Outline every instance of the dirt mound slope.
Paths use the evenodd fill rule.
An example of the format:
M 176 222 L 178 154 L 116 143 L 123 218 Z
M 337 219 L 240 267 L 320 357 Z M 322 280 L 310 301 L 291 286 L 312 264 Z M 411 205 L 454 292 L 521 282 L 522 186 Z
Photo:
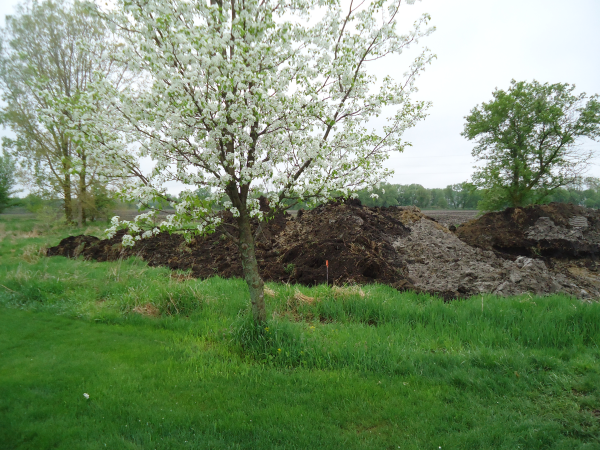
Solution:
M 600 252 L 600 211 L 570 204 L 552 203 L 547 205 L 538 205 L 522 208 L 509 208 L 501 212 L 488 213 L 459 227 L 456 231 L 457 236 L 466 243 L 484 249 L 493 251 L 506 258 L 521 256 L 559 258 L 569 258 L 596 257 Z
M 329 261 L 329 282 L 339 285 L 346 283 L 383 283 L 401 290 L 408 289 L 436 294 L 448 299 L 464 297 L 482 293 L 494 293 L 499 295 L 564 293 L 583 298 L 600 298 L 600 281 L 585 266 L 539 258 L 537 254 L 502 253 L 477 233 L 492 233 L 494 221 L 483 216 L 486 225 L 472 221 L 460 227 L 456 235 L 414 207 L 371 208 L 362 206 L 358 201 L 330 202 L 309 211 L 300 211 L 294 219 L 288 214 L 280 214 L 257 231 L 256 252 L 260 270 L 264 280 L 314 285 L 326 282 L 326 261 Z M 122 230 L 113 239 L 101 240 L 87 236 L 70 237 L 48 251 L 48 255 L 78 256 L 103 261 L 138 255 L 153 266 L 167 266 L 173 269 L 191 270 L 192 276 L 202 278 L 218 275 L 224 277 L 243 276 L 236 244 L 227 236 L 226 230 L 232 231 L 233 217 L 225 213 L 222 224 L 212 235 L 196 238 L 187 244 L 181 235 L 163 233 L 136 243 L 134 247 L 123 248 L 121 244 Z M 590 229 L 598 223 L 593 213 L 584 208 L 569 216 L 557 214 L 554 227 L 549 225 L 548 216 L 509 212 L 507 223 L 513 215 L 525 225 L 522 240 L 573 242 L 563 237 L 555 238 L 553 233 L 574 230 L 585 236 L 588 252 L 593 252 L 600 241 L 595 234 L 580 230 L 583 216 Z M 473 244 L 464 238 L 467 229 L 472 229 Z M 567 210 L 559 205 L 554 211 Z M 519 230 L 514 224 L 510 230 Z
M 281 214 L 262 226 L 257 235 L 256 252 L 262 276 L 266 281 L 278 281 L 313 285 L 326 282 L 326 261 L 329 261 L 329 282 L 338 284 L 349 283 L 385 283 L 400 289 L 415 289 L 407 277 L 408 271 L 392 245 L 395 238 L 409 233 L 397 216 L 395 208 L 365 208 L 356 201 L 343 202 L 333 202 L 308 211 L 301 211 L 295 220 L 289 214 Z M 181 235 L 162 233 L 138 242 L 132 247 L 126 248 L 121 245 L 121 240 L 126 231 L 122 230 L 111 239 L 101 240 L 87 236 L 70 237 L 48 250 L 48 255 L 81 256 L 99 261 L 106 261 L 131 256 L 139 256 L 153 266 L 167 266 L 172 269 L 191 270 L 194 277 L 204 278 L 216 275 L 224 277 L 243 276 L 237 245 L 228 237 L 226 230 L 232 231 L 233 217 L 226 213 L 223 218 L 224 224 L 209 236 L 196 238 L 187 244 Z
M 503 296 L 530 293 L 541 295 L 556 293 L 566 293 L 579 298 L 600 298 L 600 285 L 597 286 L 589 280 L 579 279 L 569 272 L 549 268 L 543 260 L 521 256 L 513 260 L 502 258 L 493 252 L 472 246 L 462 241 L 453 233 L 442 229 L 433 221 L 422 219 L 408 225 L 412 232 L 405 238 L 396 240 L 395 246 L 401 255 L 405 255 L 411 281 L 418 289 L 439 295 L 447 299 L 466 297 L 479 294 L 490 293 Z
M 70 236 L 62 240 L 59 245 L 48 249 L 46 255 L 49 256 L 55 256 L 76 257 L 83 253 L 82 251 L 98 244 L 101 241 L 97 237 L 85 235 L 80 235 L 78 236 Z
M 414 288 L 407 278 L 408 271 L 404 262 L 396 252 L 392 242 L 400 236 L 406 236 L 410 232 L 403 224 L 396 208 L 365 208 L 357 201 L 324 204 L 310 211 L 300 211 L 295 220 L 290 221 L 274 241 L 269 251 L 276 254 L 277 258 L 269 260 L 268 269 L 276 272 L 282 267 L 287 274 L 290 281 L 306 284 L 317 284 L 326 282 L 325 262 L 329 260 L 329 281 L 337 284 L 348 283 L 367 283 L 378 282 L 388 284 L 397 288 Z M 257 247 L 261 248 L 263 244 L 259 241 Z

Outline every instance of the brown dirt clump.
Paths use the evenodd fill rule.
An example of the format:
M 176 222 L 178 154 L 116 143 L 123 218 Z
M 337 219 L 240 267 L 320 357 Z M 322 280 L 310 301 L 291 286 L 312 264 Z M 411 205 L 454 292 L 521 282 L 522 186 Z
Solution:
M 281 280 L 309 285 L 326 283 L 326 261 L 329 261 L 329 281 L 336 284 L 351 283 L 370 283 L 377 282 L 391 285 L 399 289 L 413 287 L 407 276 L 406 266 L 393 247 L 394 240 L 410 232 L 400 220 L 398 208 L 364 208 L 357 200 L 339 203 L 332 202 L 309 211 L 301 211 L 295 220 L 288 221 L 287 225 L 266 250 L 265 259 L 267 272 L 278 273 Z M 274 253 L 277 258 L 267 258 Z M 263 247 L 259 241 L 256 247 Z
M 46 253 L 47 256 L 55 256 L 76 257 L 80 255 L 84 249 L 88 249 L 93 246 L 98 244 L 101 240 L 96 237 L 87 235 L 80 235 L 78 236 L 70 236 L 62 240 L 59 245 L 48 249 Z

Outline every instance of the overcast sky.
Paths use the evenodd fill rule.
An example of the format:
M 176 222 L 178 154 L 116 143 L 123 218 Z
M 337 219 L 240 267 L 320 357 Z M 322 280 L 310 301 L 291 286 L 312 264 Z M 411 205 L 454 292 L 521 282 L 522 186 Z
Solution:
M 429 117 L 408 132 L 405 137 L 414 145 L 401 154 L 394 155 L 388 164 L 397 172 L 391 182 L 405 184 L 418 183 L 429 188 L 440 187 L 468 180 L 475 162 L 471 156 L 473 144 L 461 137 L 465 116 L 478 104 L 489 101 L 495 88 L 507 89 L 511 79 L 554 83 L 561 82 L 577 85 L 576 92 L 600 93 L 600 0 L 594 0 L 467 0 L 422 0 L 402 8 L 401 24 L 407 29 L 417 17 L 426 12 L 432 16 L 431 24 L 438 28 L 431 36 L 421 42 L 436 54 L 437 58 L 418 81 L 418 98 L 433 102 Z M 400 75 L 407 69 L 408 57 L 384 61 L 386 71 Z M 600 177 L 600 144 L 591 142 L 588 147 L 595 150 L 598 155 L 588 175 Z M 0 0 L 0 16 L 11 14 L 18 1 Z

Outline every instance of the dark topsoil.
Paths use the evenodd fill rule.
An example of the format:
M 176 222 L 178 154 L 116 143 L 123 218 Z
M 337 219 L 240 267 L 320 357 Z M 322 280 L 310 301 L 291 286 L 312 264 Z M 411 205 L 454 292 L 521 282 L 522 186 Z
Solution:
M 392 244 L 394 238 L 410 232 L 397 217 L 397 208 L 368 208 L 361 206 L 359 200 L 341 203 L 335 202 L 320 206 L 310 211 L 300 211 L 296 218 L 288 214 L 280 214 L 262 226 L 256 237 L 256 253 L 262 276 L 267 281 L 279 281 L 313 285 L 327 282 L 326 261 L 329 261 L 329 282 L 334 283 L 367 283 L 380 282 L 399 288 L 413 288 L 406 276 L 403 261 L 398 259 Z M 107 261 L 134 255 L 142 258 L 152 266 L 166 266 L 172 269 L 191 270 L 193 277 L 204 278 L 216 275 L 223 277 L 242 277 L 242 269 L 237 246 L 227 235 L 225 230 L 234 231 L 234 220 L 231 214 L 224 214 L 223 223 L 211 236 L 197 237 L 187 244 L 181 235 L 164 233 L 139 241 L 132 247 L 121 247 L 121 240 L 126 230 L 121 230 L 111 239 L 101 240 L 92 236 L 72 236 L 62 240 L 58 246 L 48 249 L 47 256 L 78 256 L 99 261 Z
M 261 226 L 256 239 L 256 252 L 261 274 L 265 280 L 315 285 L 326 282 L 326 260 L 329 261 L 329 282 L 337 284 L 350 283 L 382 283 L 401 290 L 408 289 L 438 294 L 448 299 L 489 292 L 505 295 L 526 292 L 541 294 L 564 292 L 581 298 L 600 298 L 600 281 L 597 277 L 595 264 L 600 242 L 600 215 L 598 211 L 567 204 L 554 204 L 524 208 L 510 208 L 503 212 L 487 214 L 460 226 L 454 233 L 413 207 L 369 208 L 354 200 L 345 202 L 332 202 L 308 211 L 300 211 L 296 218 L 283 213 Z M 242 277 L 242 270 L 237 247 L 224 230 L 235 233 L 233 216 L 224 213 L 223 224 L 213 234 L 186 242 L 181 235 L 164 233 L 137 242 L 134 247 L 121 247 L 122 230 L 111 239 L 101 240 L 92 236 L 74 236 L 64 239 L 58 246 L 48 249 L 48 256 L 58 255 L 106 261 L 136 255 L 152 266 L 166 266 L 172 269 L 190 270 L 193 277 L 204 278 L 216 275 L 223 277 Z
M 520 256 L 558 258 L 578 258 L 589 257 L 594 261 L 600 251 L 600 214 L 598 210 L 562 203 L 553 203 L 546 205 L 539 205 L 522 208 L 508 208 L 503 211 L 488 213 L 459 227 L 456 231 L 457 236 L 466 243 L 483 249 L 492 250 L 505 257 Z

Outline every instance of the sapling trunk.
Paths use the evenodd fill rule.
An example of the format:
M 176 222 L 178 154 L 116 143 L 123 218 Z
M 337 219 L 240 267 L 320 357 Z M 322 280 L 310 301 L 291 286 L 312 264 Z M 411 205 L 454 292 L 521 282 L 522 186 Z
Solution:
M 80 155 L 82 163 L 82 169 L 80 170 L 79 177 L 79 227 L 81 227 L 87 223 L 87 216 L 86 211 L 87 203 L 87 191 L 86 168 L 86 154 Z
M 62 160 L 62 169 L 64 177 L 62 181 L 62 185 L 64 197 L 64 204 L 65 220 L 67 224 L 71 224 L 73 221 L 72 190 L 71 183 L 71 162 L 70 158 L 69 149 L 67 143 L 63 142 L 61 146 Z
M 73 221 L 72 200 L 71 182 L 70 174 L 66 173 L 63 185 L 64 204 L 65 222 L 70 225 Z
M 264 283 L 260 275 L 255 252 L 254 239 L 250 224 L 250 219 L 247 212 L 243 211 L 238 219 L 239 231 L 239 248 L 244 278 L 249 288 L 253 319 L 255 323 L 262 323 L 266 321 L 266 310 L 264 296 Z

